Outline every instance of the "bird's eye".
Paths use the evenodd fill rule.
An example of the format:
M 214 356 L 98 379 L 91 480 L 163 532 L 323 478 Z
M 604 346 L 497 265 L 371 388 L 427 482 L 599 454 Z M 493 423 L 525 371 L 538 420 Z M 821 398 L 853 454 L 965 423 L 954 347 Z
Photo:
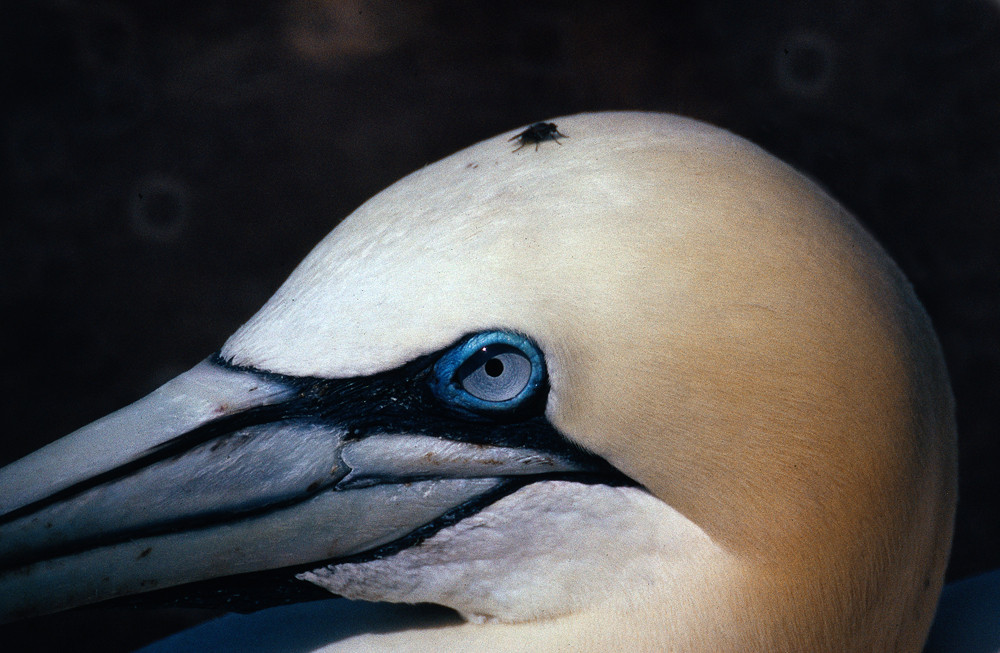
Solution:
M 541 353 L 533 343 L 523 336 L 506 332 L 486 332 L 471 337 L 448 352 L 435 364 L 432 385 L 435 394 L 441 399 L 459 408 L 479 412 L 507 411 L 521 406 L 543 386 L 545 371 Z
M 463 366 L 465 370 L 459 370 L 458 381 L 462 388 L 478 399 L 491 402 L 504 402 L 516 398 L 527 386 L 531 376 L 532 365 L 527 356 L 517 349 L 504 345 L 488 345 L 479 349 Z

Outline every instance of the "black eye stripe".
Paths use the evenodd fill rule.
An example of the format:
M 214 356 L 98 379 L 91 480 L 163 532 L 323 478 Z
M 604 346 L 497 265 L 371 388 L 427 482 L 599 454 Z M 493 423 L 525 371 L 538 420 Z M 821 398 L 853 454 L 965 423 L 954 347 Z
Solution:
M 548 451 L 565 451 L 566 447 L 575 448 L 554 429 L 544 415 L 548 389 L 543 364 L 541 380 L 531 395 L 505 410 L 480 411 L 463 408 L 441 398 L 432 386 L 439 381 L 434 369 L 441 360 L 480 334 L 472 334 L 437 352 L 422 356 L 394 369 L 370 375 L 338 379 L 326 379 L 314 377 L 295 377 L 232 365 L 216 354 L 213 362 L 223 366 L 245 370 L 297 388 L 298 392 L 294 399 L 269 408 L 268 413 L 272 419 L 305 419 L 325 422 L 347 430 L 351 439 L 379 433 L 411 433 L 489 445 L 530 447 Z

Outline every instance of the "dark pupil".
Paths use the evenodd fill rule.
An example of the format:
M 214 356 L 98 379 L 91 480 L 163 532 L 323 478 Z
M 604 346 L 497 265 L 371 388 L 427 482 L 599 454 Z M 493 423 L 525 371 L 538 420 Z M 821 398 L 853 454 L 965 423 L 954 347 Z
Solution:
M 503 363 L 497 358 L 493 358 L 485 363 L 484 369 L 487 374 L 492 377 L 498 377 L 503 373 L 504 367 Z

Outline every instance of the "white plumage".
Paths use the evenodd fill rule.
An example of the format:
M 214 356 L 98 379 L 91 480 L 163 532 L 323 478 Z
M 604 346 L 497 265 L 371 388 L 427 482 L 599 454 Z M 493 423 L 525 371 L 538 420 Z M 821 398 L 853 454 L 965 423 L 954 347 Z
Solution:
M 262 473 L 271 503 L 305 483 L 317 496 L 297 507 L 305 521 L 270 512 L 259 518 L 282 543 L 281 555 L 258 543 L 252 562 L 234 562 L 236 538 L 254 537 L 252 528 L 190 531 L 133 545 L 153 549 L 161 585 L 212 576 L 212 565 L 188 564 L 184 578 L 163 578 L 162 569 L 197 537 L 222 573 L 318 562 L 297 577 L 353 599 L 447 605 L 466 617 L 464 621 L 407 609 L 349 604 L 283 608 L 183 635 L 174 644 L 298 615 L 290 630 L 339 615 L 351 624 L 318 628 L 296 641 L 326 650 L 920 650 L 934 614 L 948 552 L 955 501 L 955 439 L 952 400 L 940 351 L 929 322 L 905 278 L 866 232 L 822 190 L 763 151 L 725 131 L 672 115 L 602 112 L 554 119 L 566 141 L 513 151 L 508 132 L 407 176 L 363 205 L 320 243 L 269 302 L 221 350 L 222 360 L 262 379 L 267 405 L 309 395 L 297 379 L 362 379 L 334 385 L 346 397 L 362 384 L 374 393 L 351 420 L 329 428 L 334 466 L 327 480 L 311 469 Z M 531 439 L 441 445 L 441 423 L 474 431 L 494 419 L 499 434 L 519 413 L 466 416 L 436 390 L 380 391 L 379 380 L 434 360 L 470 334 L 494 332 L 541 352 L 547 372 L 546 396 L 533 419 L 565 438 L 566 452 Z M 104 556 L 112 567 L 143 551 L 117 541 L 83 552 L 55 547 L 32 531 L 29 539 L 60 554 L 56 561 L 7 556 L 30 571 L 26 581 L 0 575 L 0 587 L 16 587 L 37 598 L 5 607 L 10 615 L 47 609 L 37 578 L 78 579 L 73 556 Z M 92 500 L 85 470 L 115 468 L 149 450 L 146 439 L 133 453 L 83 467 L 55 483 L 15 480 L 71 453 L 44 451 L 0 474 L 0 488 L 18 488 L 11 509 L 68 486 L 72 507 Z M 434 517 L 407 517 L 407 504 L 435 512 L 495 490 L 517 474 L 535 474 L 545 464 L 565 475 L 535 479 L 385 557 L 342 559 L 383 544 Z M 174 446 L 193 427 L 238 415 L 250 391 L 236 383 L 235 402 L 214 397 L 186 418 L 170 421 L 157 446 Z M 580 450 L 606 462 L 637 484 L 580 482 L 597 468 Z M 71 444 L 92 437 L 130 437 L 116 419 L 74 434 Z M 139 562 L 128 586 L 93 586 L 102 595 L 139 591 L 149 579 Z M 370 433 L 365 411 L 390 411 L 401 427 Z M 363 507 L 310 509 L 324 497 L 363 497 Z M 243 430 L 252 444 L 273 457 L 273 433 Z M 297 551 L 293 541 L 307 522 L 312 552 Z M 359 465 L 374 480 L 368 488 L 352 485 Z M 420 459 L 447 459 L 439 478 Z M 290 440 L 314 446 L 295 422 Z M 214 430 L 196 449 L 211 458 Z M 169 392 L 156 405 L 187 401 Z

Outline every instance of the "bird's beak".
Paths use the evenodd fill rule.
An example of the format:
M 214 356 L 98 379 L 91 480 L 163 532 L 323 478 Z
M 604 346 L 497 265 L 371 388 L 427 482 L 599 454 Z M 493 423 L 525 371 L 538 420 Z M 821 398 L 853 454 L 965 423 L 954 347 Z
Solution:
M 323 396 L 330 388 L 318 379 L 297 379 L 230 366 L 212 357 L 143 398 L 0 470 L 0 622 L 114 598 L 225 576 L 280 569 L 288 575 L 396 543 L 459 511 L 497 494 L 516 479 L 538 474 L 587 471 L 588 461 L 549 450 L 466 442 L 419 434 L 419 430 L 350 429 L 337 419 L 338 401 Z

